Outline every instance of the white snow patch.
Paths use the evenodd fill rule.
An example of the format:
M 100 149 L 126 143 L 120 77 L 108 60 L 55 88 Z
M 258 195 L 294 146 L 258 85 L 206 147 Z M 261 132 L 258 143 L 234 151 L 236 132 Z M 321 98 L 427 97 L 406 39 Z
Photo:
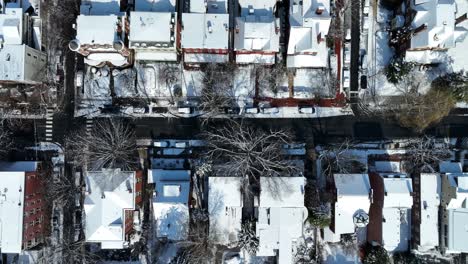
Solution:
M 340 244 L 333 244 L 325 243 L 323 246 L 323 262 L 321 263 L 332 264 L 342 264 L 361 263 L 358 254 L 358 252 L 353 252 L 356 254 L 349 254 L 352 252 L 345 252 Z

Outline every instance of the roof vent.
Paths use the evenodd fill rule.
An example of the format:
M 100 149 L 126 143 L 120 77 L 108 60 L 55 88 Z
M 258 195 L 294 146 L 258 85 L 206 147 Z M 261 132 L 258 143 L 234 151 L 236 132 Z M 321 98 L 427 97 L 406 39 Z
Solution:
M 80 47 L 80 43 L 77 39 L 73 39 L 75 40 L 72 40 L 69 42 L 69 46 L 70 50 L 74 51 L 78 51 Z
M 124 46 L 124 43 L 120 40 L 116 41 L 113 44 L 113 48 L 118 51 L 119 51 L 123 50 Z
M 254 14 L 254 10 L 253 6 L 249 6 L 249 12 L 248 10 L 249 15 L 253 15 Z
M 319 8 L 318 6 L 315 13 L 318 15 L 320 15 L 324 12 L 325 8 L 323 6 L 319 6 Z
M 207 22 L 208 32 L 211 33 L 212 33 L 213 30 L 212 27 L 211 21 L 209 21 Z

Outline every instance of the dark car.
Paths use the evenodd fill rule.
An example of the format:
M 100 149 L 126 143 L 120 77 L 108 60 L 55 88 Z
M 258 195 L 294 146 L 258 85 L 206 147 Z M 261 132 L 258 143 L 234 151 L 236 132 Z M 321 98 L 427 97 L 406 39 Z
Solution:
M 360 88 L 362 89 L 366 89 L 367 87 L 367 76 L 365 75 L 361 75 L 360 80 Z

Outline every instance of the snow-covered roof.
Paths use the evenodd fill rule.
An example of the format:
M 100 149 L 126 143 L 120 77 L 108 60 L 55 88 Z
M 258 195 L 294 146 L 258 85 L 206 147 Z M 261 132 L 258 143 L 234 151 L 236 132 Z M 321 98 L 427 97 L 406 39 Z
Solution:
M 329 0 L 321 0 L 317 1 L 307 0 L 302 1 L 296 0 L 290 1 L 290 14 L 289 18 L 291 27 L 287 55 L 288 53 L 287 66 L 296 68 L 307 67 L 321 68 L 328 66 L 328 51 L 326 44 L 325 37 L 328 33 L 331 21 L 329 10 L 330 6 Z
M 447 209 L 448 208 L 460 208 L 465 207 L 468 202 L 468 173 L 448 173 L 447 176 L 448 182 L 451 188 L 455 190 L 455 197 L 451 197 L 450 201 L 448 201 Z
M 303 235 L 303 224 L 307 217 L 307 209 L 304 207 L 260 207 L 258 210 L 258 221 L 256 225 L 256 234 L 259 239 L 259 244 L 256 256 L 275 256 L 278 249 L 278 263 L 286 264 L 293 263 L 292 252 L 293 244 L 295 240 Z
M 272 15 L 266 16 L 260 16 L 249 15 L 245 17 L 236 17 L 236 29 L 234 46 L 235 50 L 262 51 L 279 52 L 279 32 L 276 32 L 276 27 L 280 27 L 276 23 L 275 19 Z
M 410 229 L 411 219 L 411 210 L 413 202 L 412 191 L 412 180 L 401 175 L 400 178 L 391 178 L 385 177 L 383 178 L 385 194 L 384 199 L 384 206 L 382 210 L 383 221 L 382 226 L 382 233 L 383 245 L 387 251 L 391 252 L 408 250 L 409 242 L 411 235 Z
M 0 72 L 0 80 L 23 82 L 29 83 L 42 82 L 45 76 L 44 68 L 46 65 L 46 54 L 43 52 L 32 48 L 24 44 L 22 45 L 4 45 L 0 50 Z
M 181 42 L 182 48 L 207 49 L 228 49 L 229 27 L 229 14 L 217 14 L 195 13 L 184 13 L 182 16 L 182 37 Z
M 120 11 L 120 0 L 83 0 L 81 3 L 80 10 L 80 14 L 85 15 L 120 15 L 124 13 Z
M 134 48 L 143 48 L 153 46 L 153 48 L 162 48 L 167 47 L 162 44 L 173 46 L 175 41 L 174 26 L 176 15 L 175 13 L 165 12 L 131 12 L 130 19 L 130 32 L 129 36 L 130 42 L 130 46 Z M 172 23 L 173 19 L 174 23 Z
M 188 205 L 190 190 L 190 170 L 176 170 L 154 169 L 148 171 L 148 183 L 155 183 L 155 193 L 153 197 L 153 211 L 157 227 L 157 237 L 165 237 L 171 240 L 183 240 L 187 237 L 189 216 Z
M 208 182 L 209 189 L 208 194 L 208 209 L 210 220 L 210 233 L 219 244 L 227 245 L 237 240 L 238 233 L 241 228 L 242 212 L 243 202 L 240 188 L 242 183 L 242 177 L 209 177 Z
M 461 173 L 462 171 L 462 164 L 459 162 L 445 161 L 443 161 L 439 163 L 439 169 L 440 173 Z
M 23 13 L 21 8 L 6 8 L 4 13 L 0 13 L 0 43 L 3 42 L 3 45 L 19 45 L 23 43 Z
M 158 12 L 175 12 L 176 0 L 135 0 L 135 11 L 139 11 Z
M 304 207 L 304 195 L 305 177 L 260 177 L 260 184 L 261 188 L 259 206 L 262 207 Z
M 241 16 L 244 17 L 252 13 L 256 16 L 269 16 L 274 13 L 275 7 L 277 0 L 264 0 L 260 1 L 244 0 L 239 0 L 238 2 L 241 8 Z
M 451 251 L 468 252 L 468 243 L 465 241 L 468 236 L 468 230 L 467 226 L 468 220 L 468 208 L 464 207 L 464 208 L 451 209 L 447 210 L 448 216 L 448 221 L 447 244 L 447 249 Z
M 335 203 L 335 234 L 339 235 L 343 234 L 354 233 L 355 227 L 353 220 L 354 215 L 358 212 L 362 212 L 369 213 L 371 187 L 368 175 L 366 174 L 335 174 L 334 178 L 337 196 L 337 200 Z
M 125 210 L 135 210 L 135 172 L 124 172 L 117 169 L 113 169 L 100 171 L 90 172 L 86 172 L 86 193 L 84 201 L 84 207 L 86 220 L 85 227 L 85 236 L 87 242 L 96 242 L 101 243 L 101 248 L 123 248 L 125 244 Z
M 416 13 L 411 24 L 412 28 L 417 28 L 422 25 L 426 25 L 426 29 L 419 31 L 412 36 L 410 45 L 410 49 L 425 48 L 450 48 L 454 47 L 456 42 L 461 42 L 467 33 L 467 29 L 455 27 L 455 18 L 456 6 L 454 0 L 431 0 L 418 3 L 417 2 L 411 3 L 411 7 Z
M 119 21 L 119 17 L 115 15 L 99 16 L 78 15 L 77 20 L 77 33 L 76 38 L 80 43 L 82 45 L 91 45 L 95 44 L 102 45 L 112 45 L 115 41 L 119 39 L 117 32 L 117 25 Z
M 256 256 L 274 256 L 277 249 L 278 252 L 279 263 L 292 263 L 292 245 L 297 238 L 302 236 L 303 224 L 307 217 L 307 210 L 304 206 L 304 193 L 305 177 L 261 177 L 260 182 L 261 190 L 260 194 L 258 211 L 259 215 L 256 227 L 256 234 L 259 239 L 259 246 Z
M 382 173 L 391 172 L 398 172 L 398 174 L 401 170 L 400 166 L 401 166 L 400 162 L 398 161 L 375 161 L 375 171 L 378 172 L 384 172 Z
M 1 253 L 20 253 L 22 248 L 23 228 L 24 200 L 25 180 L 25 172 L 17 171 L 10 172 L 6 171 L 1 171 L 0 175 L 0 243 Z
M 32 172 L 36 171 L 38 166 L 39 162 L 33 161 L 23 161 L 7 162 L 1 161 L 0 164 L 0 171 L 17 172 Z
M 413 203 L 412 190 L 413 192 L 412 185 L 412 179 L 404 177 L 396 178 L 392 178 L 384 177 L 384 188 L 385 192 L 384 205 L 385 208 L 389 208 L 393 207 L 400 208 L 411 208 Z
M 420 217 L 421 221 L 419 231 L 420 237 L 419 250 L 429 250 L 439 246 L 439 237 L 438 226 L 439 228 L 438 215 L 440 202 L 441 188 L 441 179 L 439 174 L 421 174 L 420 179 L 420 208 L 421 212 Z
M 189 0 L 190 2 L 190 13 L 211 13 L 222 14 L 227 13 L 227 0 Z

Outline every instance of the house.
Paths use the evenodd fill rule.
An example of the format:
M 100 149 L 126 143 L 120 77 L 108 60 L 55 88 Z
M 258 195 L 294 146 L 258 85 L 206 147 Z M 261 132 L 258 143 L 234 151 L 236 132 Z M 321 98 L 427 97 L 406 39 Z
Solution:
M 468 223 L 468 173 L 447 173 L 442 176 L 442 198 L 441 205 L 443 209 L 443 214 L 441 227 L 444 231 L 442 234 L 441 241 L 445 247 L 447 253 L 468 253 L 468 245 L 466 242 L 466 238 L 468 235 L 468 231 L 465 224 Z
M 468 33 L 468 29 L 459 25 L 467 18 L 467 14 L 458 14 L 460 17 L 456 17 L 457 8 L 454 0 L 446 0 L 442 1 L 436 0 L 410 0 L 409 3 L 410 8 L 408 9 L 406 25 L 410 28 L 410 35 L 404 39 L 406 43 L 400 46 L 406 49 L 406 60 L 412 62 L 424 64 L 439 63 L 446 60 L 446 51 L 451 48 L 455 47 L 458 42 L 462 42 Z
M 420 219 L 419 227 L 416 227 L 416 237 L 414 238 L 417 242 L 419 252 L 420 251 L 428 251 L 439 247 L 439 208 L 441 196 L 441 176 L 437 173 L 421 173 L 420 178 L 420 203 L 419 207 L 420 215 L 419 219 Z
M 76 25 L 76 38 L 70 41 L 69 48 L 85 57 L 85 63 L 92 66 L 101 67 L 107 64 L 114 66 L 124 66 L 130 63 L 128 58 L 131 52 L 125 44 L 127 36 L 127 19 L 124 12 L 120 12 L 119 0 L 94 0 L 92 1 L 84 1 L 80 7 L 80 14 L 77 18 Z
M 329 54 L 325 39 L 329 29 L 331 21 L 330 10 L 330 0 L 320 0 L 316 1 L 308 0 L 290 0 L 290 13 L 289 17 L 290 27 L 289 40 L 287 52 L 287 67 L 292 68 L 324 68 L 328 66 Z
M 186 240 L 188 233 L 189 211 L 188 206 L 190 194 L 190 183 L 191 173 L 189 170 L 179 169 L 152 169 L 148 171 L 148 184 L 154 184 L 155 189 L 153 196 L 153 208 L 154 218 L 156 222 L 156 231 L 157 237 L 175 241 Z
M 15 83 L 38 84 L 43 82 L 45 78 L 46 60 L 46 56 L 45 52 L 41 51 L 41 20 L 36 16 L 31 16 L 24 12 L 19 3 L 7 3 L 0 12 L 0 83 Z
M 240 16 L 236 17 L 235 22 L 234 44 L 235 58 L 237 63 L 242 64 L 266 64 L 270 65 L 275 63 L 276 54 L 279 52 L 279 39 L 280 35 L 279 28 L 279 19 L 274 16 L 277 0 L 254 1 L 244 0 L 239 0 L 240 12 Z
M 306 220 L 308 215 L 307 210 L 304 206 L 304 195 L 305 177 L 260 177 L 260 183 L 261 189 L 258 204 L 258 219 L 256 225 L 256 235 L 259 241 L 257 256 L 277 256 L 278 262 L 283 264 L 293 263 L 292 250 L 298 238 L 303 235 L 303 225 Z
M 135 50 L 135 61 L 177 61 L 177 47 L 179 40 L 179 34 L 177 13 L 175 7 L 175 0 L 159 0 L 155 1 L 142 0 L 135 2 L 135 11 L 130 12 L 130 25 L 129 44 L 131 48 Z
M 351 234 L 355 232 L 356 227 L 362 227 L 366 226 L 369 220 L 368 214 L 372 199 L 372 190 L 369 179 L 368 174 L 334 174 L 334 179 L 336 190 L 336 200 L 334 206 L 334 213 L 330 230 L 334 233 L 330 242 L 339 242 L 342 234 Z
M 407 177 L 403 174 L 396 177 L 387 175 L 380 175 L 383 177 L 384 189 L 384 197 L 382 213 L 382 246 L 389 252 L 407 251 L 409 248 L 409 242 L 411 238 L 411 211 L 413 203 L 412 190 L 412 179 Z
M 104 169 L 101 171 L 89 171 L 85 173 L 85 182 L 86 188 L 84 202 L 85 224 L 85 241 L 92 243 L 99 243 L 102 249 L 120 249 L 128 247 L 131 235 L 133 231 L 134 215 L 138 215 L 138 204 L 141 203 L 142 181 L 142 172 L 122 171 L 119 169 Z
M 37 246 L 44 241 L 48 234 L 49 230 L 49 219 L 50 213 L 48 205 L 45 199 L 44 183 L 41 177 L 44 172 L 43 168 L 39 162 L 26 161 L 24 162 L 0 162 L 0 249 L 1 253 L 9 253 L 16 254 L 24 250 Z
M 187 64 L 212 63 L 223 63 L 229 61 L 229 15 L 227 12 L 227 1 L 212 1 L 206 2 L 202 0 L 192 0 L 190 3 L 190 13 L 182 13 L 182 20 L 181 45 L 184 56 L 184 62 Z
M 242 178 L 240 177 L 208 177 L 208 184 L 209 188 L 208 195 L 208 209 L 210 220 L 210 233 L 217 241 L 217 243 L 227 246 L 237 241 L 238 237 L 238 233 L 241 229 L 243 203 L 241 190 Z

